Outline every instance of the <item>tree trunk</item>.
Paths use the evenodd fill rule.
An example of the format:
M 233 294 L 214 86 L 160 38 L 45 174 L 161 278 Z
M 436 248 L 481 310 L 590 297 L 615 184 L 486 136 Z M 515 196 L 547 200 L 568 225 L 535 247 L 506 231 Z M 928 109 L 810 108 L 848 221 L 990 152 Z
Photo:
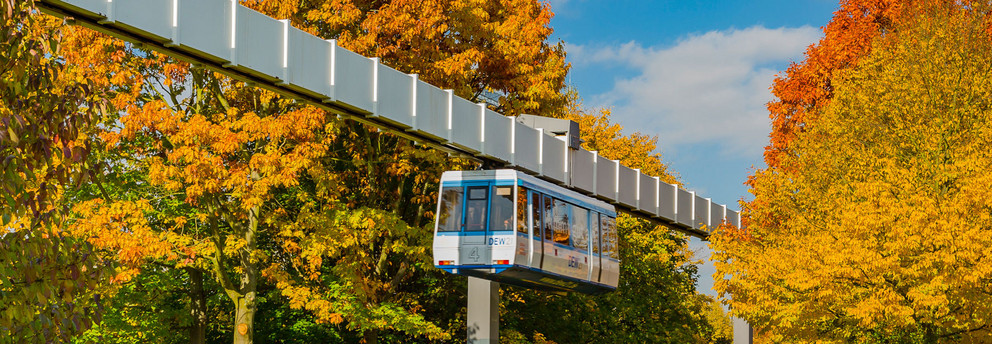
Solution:
M 255 292 L 252 291 L 247 293 L 242 297 L 235 301 L 236 308 L 234 340 L 234 344 L 249 344 L 253 343 L 253 336 L 254 318 L 256 310 L 255 297 Z
M 366 330 L 363 334 L 362 344 L 377 344 L 378 341 L 377 330 L 369 329 L 371 330 Z
M 205 293 L 203 287 L 203 272 L 199 269 L 187 267 L 186 269 L 191 281 L 191 286 L 189 294 L 190 298 L 190 307 L 192 322 L 189 335 L 191 344 L 205 344 L 207 321 L 207 302 Z
M 241 281 L 240 295 L 235 295 L 241 297 L 233 298 L 236 308 L 234 344 L 253 344 L 254 318 L 257 309 L 256 304 L 257 283 L 259 276 L 259 271 L 254 256 L 257 245 L 258 218 L 260 207 L 256 206 L 249 210 L 248 217 L 248 225 L 244 234 L 246 244 L 240 255 L 240 264 L 243 270 Z M 253 180 L 258 178 L 256 173 L 252 172 Z M 235 296 L 233 292 L 229 295 Z
M 253 343 L 254 317 L 257 309 L 256 304 L 257 284 L 260 274 L 257 261 L 253 255 L 257 245 L 258 215 L 259 207 L 254 207 L 248 211 L 248 226 L 240 225 L 238 221 L 229 215 L 226 219 L 233 229 L 238 230 L 245 239 L 245 247 L 238 251 L 236 259 L 232 259 L 242 271 L 238 276 L 240 284 L 236 286 L 234 281 L 228 275 L 227 263 L 224 254 L 224 240 L 218 230 L 217 217 L 211 218 L 211 226 L 213 233 L 211 239 L 215 245 L 216 253 L 211 259 L 213 267 L 213 274 L 235 307 L 233 343 L 238 344 L 248 344 Z

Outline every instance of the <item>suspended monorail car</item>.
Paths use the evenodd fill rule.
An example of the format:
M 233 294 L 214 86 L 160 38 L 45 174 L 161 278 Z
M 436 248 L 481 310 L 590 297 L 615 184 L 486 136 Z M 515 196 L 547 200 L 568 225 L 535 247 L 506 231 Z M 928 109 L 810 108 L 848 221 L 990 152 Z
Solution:
M 442 174 L 433 245 L 434 265 L 450 273 L 472 276 L 534 289 L 557 291 L 576 291 L 591 294 L 605 293 L 616 289 L 619 278 L 619 264 L 615 223 L 616 209 L 607 203 L 578 193 L 515 170 L 485 170 L 481 171 L 449 171 Z

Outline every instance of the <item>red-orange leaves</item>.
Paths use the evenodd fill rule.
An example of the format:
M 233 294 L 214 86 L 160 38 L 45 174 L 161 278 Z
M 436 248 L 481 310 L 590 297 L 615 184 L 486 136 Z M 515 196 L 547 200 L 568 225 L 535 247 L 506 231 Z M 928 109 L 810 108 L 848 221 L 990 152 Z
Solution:
M 830 80 L 837 72 L 854 66 L 861 57 L 869 53 L 873 39 L 893 29 L 893 23 L 900 20 L 904 4 L 897 0 L 843 0 L 831 23 L 824 27 L 824 37 L 816 45 L 810 46 L 806 53 L 806 59 L 800 63 L 791 65 L 784 75 L 777 77 L 771 89 L 777 99 L 768 104 L 773 129 L 770 135 L 770 145 L 766 148 L 765 159 L 768 166 L 779 166 L 782 154 L 787 154 L 789 145 L 798 131 L 815 121 L 812 110 L 825 106 L 834 93 Z

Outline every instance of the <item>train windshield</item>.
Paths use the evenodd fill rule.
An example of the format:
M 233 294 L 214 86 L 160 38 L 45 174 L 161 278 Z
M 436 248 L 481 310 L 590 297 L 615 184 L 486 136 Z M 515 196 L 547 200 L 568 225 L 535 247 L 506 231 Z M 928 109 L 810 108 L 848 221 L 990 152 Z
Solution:
M 463 187 L 443 187 L 441 193 L 441 203 L 438 218 L 438 231 L 447 232 L 456 231 L 460 231 L 462 218 L 462 211 Z

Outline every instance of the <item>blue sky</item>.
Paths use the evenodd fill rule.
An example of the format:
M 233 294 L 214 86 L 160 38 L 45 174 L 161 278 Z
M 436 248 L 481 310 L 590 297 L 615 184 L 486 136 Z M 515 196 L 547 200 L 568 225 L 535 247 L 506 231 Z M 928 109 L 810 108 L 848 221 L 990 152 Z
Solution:
M 808 0 L 710 1 L 550 0 L 555 15 L 550 24 L 555 31 L 551 41 L 563 41 L 572 66 L 568 82 L 577 89 L 587 107 L 612 108 L 612 120 L 629 130 L 659 137 L 659 152 L 686 187 L 732 209 L 739 210 L 738 199 L 751 199 L 743 183 L 750 171 L 763 167 L 762 154 L 770 128 L 765 103 L 773 99 L 769 89 L 776 74 L 786 69 L 790 62 L 802 60 L 804 50 L 822 36 L 822 27 L 829 21 L 838 4 L 837 0 Z M 699 291 L 712 296 L 712 263 L 700 265 Z M 709 251 L 705 243 L 694 239 L 690 244 L 699 259 L 708 259 Z

